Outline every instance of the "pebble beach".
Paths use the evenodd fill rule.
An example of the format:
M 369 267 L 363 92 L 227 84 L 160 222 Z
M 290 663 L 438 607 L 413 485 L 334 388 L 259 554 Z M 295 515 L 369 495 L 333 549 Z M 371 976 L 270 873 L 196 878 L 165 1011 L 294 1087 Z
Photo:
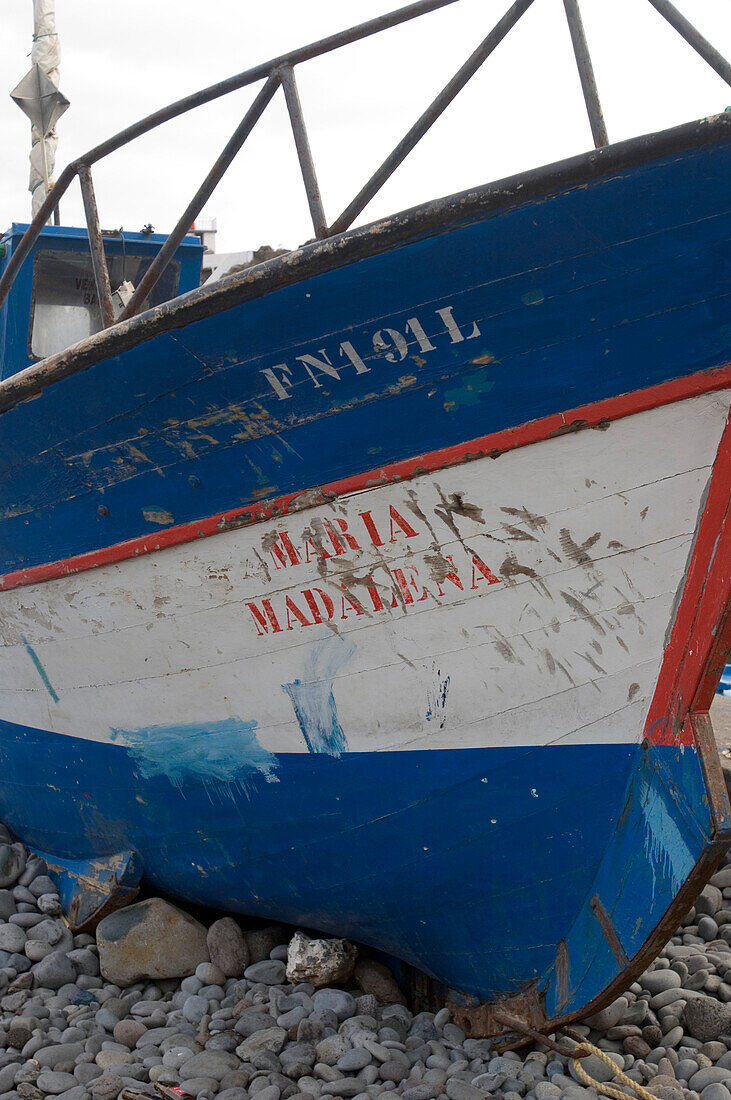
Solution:
M 0 1100 L 116 1100 L 124 1094 L 156 1095 L 155 1084 L 177 1087 L 199 1100 L 312 1100 L 325 1096 L 371 1100 L 388 1093 L 409 1100 L 499 1100 L 597 1100 L 597 1089 L 582 1085 L 571 1059 L 537 1044 L 499 1054 L 487 1038 L 468 1038 L 447 1011 L 412 1013 L 389 970 L 343 941 L 327 942 L 328 960 L 317 955 L 319 942 L 275 925 L 245 932 L 233 917 L 218 918 L 208 928 L 162 898 L 149 900 L 105 917 L 94 934 L 73 935 L 63 918 L 59 896 L 44 861 L 31 855 L 0 828 Z M 618 1070 L 662 1100 L 731 1100 L 731 859 L 727 857 L 674 936 L 639 980 L 604 1010 L 574 1026 L 574 1031 L 608 1054 Z M 632 1093 L 595 1054 L 581 1060 L 590 1077 Z M 300 980 L 319 962 L 319 980 Z M 174 977 L 149 978 L 150 973 L 176 973 Z M 574 1041 L 560 1036 L 564 1048 Z

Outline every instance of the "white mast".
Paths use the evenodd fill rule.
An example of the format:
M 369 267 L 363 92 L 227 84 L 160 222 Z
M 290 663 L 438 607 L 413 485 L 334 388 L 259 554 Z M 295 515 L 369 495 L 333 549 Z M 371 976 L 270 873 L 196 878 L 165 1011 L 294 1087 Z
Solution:
M 11 93 L 12 97 L 32 122 L 29 189 L 32 194 L 32 212 L 34 217 L 52 185 L 51 179 L 54 167 L 57 144 L 55 124 L 70 104 L 58 89 L 59 79 L 60 47 L 58 35 L 55 29 L 55 0 L 33 0 L 34 16 L 34 28 L 31 69 Z
M 59 83 L 60 45 L 55 23 L 55 0 L 33 0 L 34 20 L 34 32 L 31 59 L 57 90 Z M 32 194 L 32 214 L 36 214 L 48 191 L 55 164 L 55 158 L 58 141 L 54 121 L 47 133 L 43 133 L 41 124 L 33 122 L 31 134 L 30 172 L 29 189 Z

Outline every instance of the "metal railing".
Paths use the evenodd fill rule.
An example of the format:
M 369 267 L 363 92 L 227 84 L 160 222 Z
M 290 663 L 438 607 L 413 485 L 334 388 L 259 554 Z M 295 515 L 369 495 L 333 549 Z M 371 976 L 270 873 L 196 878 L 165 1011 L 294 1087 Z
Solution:
M 419 0 L 406 6 L 280 56 L 181 99 L 133 124 L 69 164 L 61 173 L 10 258 L 0 281 L 0 302 L 2 306 L 22 264 L 74 178 L 79 179 L 87 225 L 93 272 L 104 328 L 136 315 L 171 261 L 181 242 L 281 85 L 284 94 L 316 239 L 322 239 L 345 232 L 535 0 L 516 0 L 343 211 L 329 226 L 326 219 L 295 79 L 296 65 L 454 3 L 459 0 Z M 200 106 L 261 80 L 265 83 L 145 273 L 123 312 L 115 319 L 110 283 L 90 166 L 157 127 Z M 577 0 L 563 0 L 567 21 L 595 147 L 608 145 L 608 137 Z M 647 0 L 697 52 L 731 87 L 731 66 L 668 0 Z

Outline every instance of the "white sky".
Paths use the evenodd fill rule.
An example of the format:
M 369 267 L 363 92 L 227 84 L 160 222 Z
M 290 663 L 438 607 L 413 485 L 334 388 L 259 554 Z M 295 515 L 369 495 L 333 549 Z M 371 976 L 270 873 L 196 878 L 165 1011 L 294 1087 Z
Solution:
M 396 0 L 140 0 L 57 0 L 57 23 L 62 45 L 61 88 L 72 104 L 60 123 L 57 170 L 104 138 L 164 104 L 292 48 L 397 7 Z M 584 151 L 591 141 L 561 0 L 537 0 L 360 218 L 362 222 L 445 194 Z M 451 6 L 297 68 L 296 72 L 328 221 L 333 220 L 506 9 L 511 0 L 462 0 Z M 731 104 L 731 91 L 645 0 L 580 0 L 610 140 L 617 140 L 713 114 Z M 136 230 L 149 221 L 162 233 L 172 227 L 255 95 L 258 86 L 238 91 L 154 132 L 93 168 L 102 227 Z M 218 251 L 255 248 L 263 244 L 295 246 L 313 235 L 281 89 L 203 212 L 218 219 Z M 8 94 L 28 69 L 32 27 L 32 0 L 0 0 L 0 127 L 3 149 L 0 183 L 0 228 L 29 219 L 30 197 L 26 189 L 29 124 Z M 731 58 L 731 0 L 675 0 L 676 4 L 727 58 Z M 77 185 L 62 204 L 63 224 L 84 225 Z

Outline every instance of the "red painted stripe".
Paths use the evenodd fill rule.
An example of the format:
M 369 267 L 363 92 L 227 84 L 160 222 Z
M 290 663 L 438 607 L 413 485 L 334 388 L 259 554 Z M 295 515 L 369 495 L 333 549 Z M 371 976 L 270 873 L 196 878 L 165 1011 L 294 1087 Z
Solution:
M 691 746 L 695 741 L 689 714 L 707 712 L 721 671 L 719 664 L 731 639 L 729 628 L 731 604 L 731 503 L 729 492 L 731 481 L 731 417 L 730 413 L 713 468 L 706 500 L 678 609 L 664 656 L 645 728 L 645 736 L 655 744 Z
M 404 460 L 321 486 L 286 494 L 270 500 L 251 504 L 79 555 L 13 572 L 0 577 L 0 591 L 53 579 L 150 553 L 222 532 L 233 527 L 250 525 L 377 485 L 397 482 L 485 456 L 495 457 L 514 449 L 543 441 L 553 436 L 584 428 L 600 427 L 608 422 L 731 385 L 731 368 L 730 364 L 555 414 L 463 443 Z

